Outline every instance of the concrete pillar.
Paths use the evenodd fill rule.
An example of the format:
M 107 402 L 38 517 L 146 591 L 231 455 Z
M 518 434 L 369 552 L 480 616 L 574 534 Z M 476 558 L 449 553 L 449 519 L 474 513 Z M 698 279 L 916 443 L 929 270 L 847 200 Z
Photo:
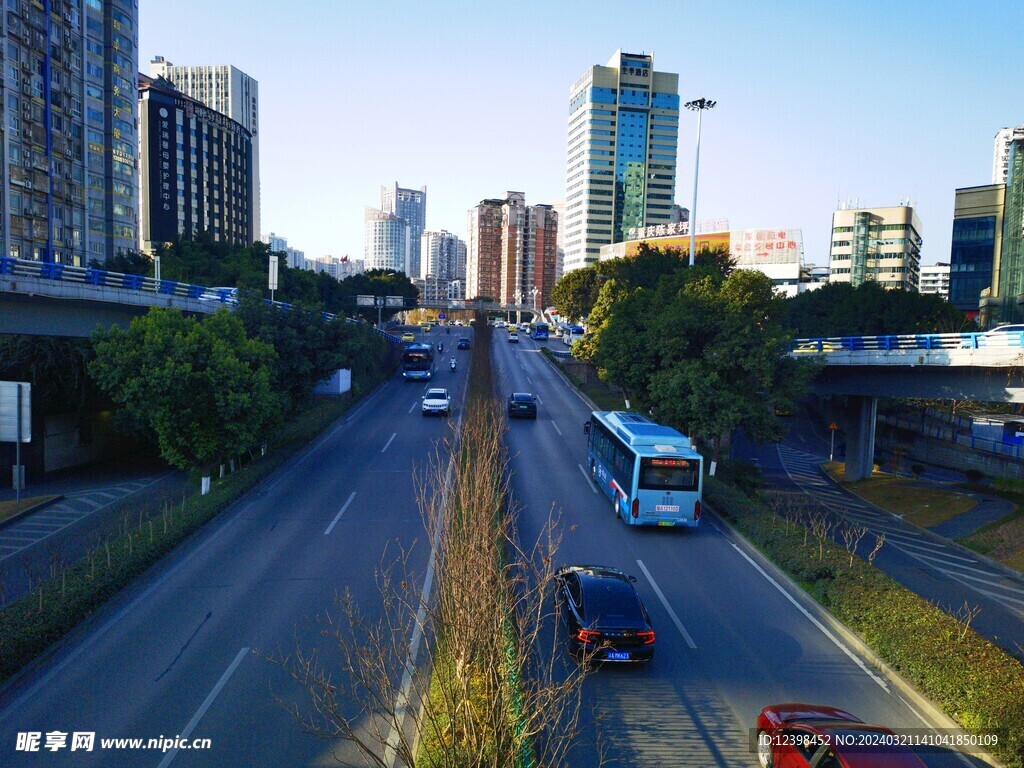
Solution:
M 846 443 L 844 480 L 853 481 L 869 478 L 873 470 L 874 445 L 875 441 L 875 427 L 877 412 L 877 398 L 866 396 L 848 396 L 848 404 L 846 414 Z

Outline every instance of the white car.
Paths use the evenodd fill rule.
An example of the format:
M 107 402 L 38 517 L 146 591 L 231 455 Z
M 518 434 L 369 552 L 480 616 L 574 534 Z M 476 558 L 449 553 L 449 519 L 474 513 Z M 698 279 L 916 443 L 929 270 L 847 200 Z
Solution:
M 205 288 L 203 293 L 197 298 L 201 301 L 214 301 L 232 305 L 236 305 L 239 303 L 238 296 L 238 287 L 212 287 Z
M 451 409 L 451 399 L 447 390 L 443 388 L 432 388 L 427 391 L 422 400 L 422 412 L 424 416 L 429 415 L 435 415 L 448 416 Z

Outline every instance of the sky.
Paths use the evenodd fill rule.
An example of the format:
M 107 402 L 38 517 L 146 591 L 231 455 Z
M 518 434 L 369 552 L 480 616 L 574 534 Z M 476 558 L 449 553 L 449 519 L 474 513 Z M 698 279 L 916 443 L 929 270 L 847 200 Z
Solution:
M 697 219 L 728 218 L 731 228 L 802 228 L 806 263 L 827 265 L 832 213 L 839 201 L 852 200 L 858 207 L 887 206 L 910 200 L 922 221 L 922 264 L 949 260 L 955 188 L 991 184 L 993 137 L 998 128 L 1024 123 L 1024 54 L 1013 4 L 998 1 L 834 0 L 616 2 L 567 0 L 488 3 L 447 0 L 377 3 L 342 0 L 140 0 L 139 68 L 148 75 L 151 58 L 160 54 L 176 65 L 232 64 L 259 81 L 262 230 L 283 236 L 307 256 L 363 256 L 363 208 L 378 205 L 380 185 L 427 186 L 427 227 L 466 236 L 466 212 L 482 199 L 521 190 L 530 204 L 564 201 L 569 86 L 593 64 L 605 65 L 614 52 L 653 53 L 655 70 L 678 73 L 681 102 L 705 96 L 719 104 L 702 119 Z M 675 202 L 691 208 L 697 120 L 686 111 L 681 116 Z

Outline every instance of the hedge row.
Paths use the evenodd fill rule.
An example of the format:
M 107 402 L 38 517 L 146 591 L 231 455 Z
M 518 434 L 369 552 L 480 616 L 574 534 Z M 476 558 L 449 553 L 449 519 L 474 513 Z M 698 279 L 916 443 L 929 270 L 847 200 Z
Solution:
M 205 496 L 194 495 L 181 503 L 167 506 L 159 516 L 138 521 L 101 541 L 82 558 L 34 589 L 30 593 L 0 610 L 0 685 L 47 648 L 60 639 L 184 540 L 275 470 L 349 409 L 354 401 L 346 398 L 338 400 L 317 400 L 311 407 L 295 416 L 276 433 L 270 443 L 267 455 L 213 483 L 210 493 Z M 394 368 L 382 368 L 377 375 L 379 381 L 387 377 Z
M 858 557 L 851 566 L 848 552 L 830 539 L 825 541 L 823 557 L 819 559 L 819 542 L 812 536 L 806 536 L 803 525 L 785 520 L 764 504 L 713 478 L 708 478 L 705 487 L 706 499 L 748 539 L 793 578 L 801 583 L 839 620 L 852 630 L 885 662 L 925 694 L 966 730 L 978 734 L 997 734 L 1000 742 L 990 750 L 1010 768 L 1024 768 L 1024 668 L 1016 659 L 934 605 L 928 603 Z M 874 544 L 864 541 L 859 552 Z

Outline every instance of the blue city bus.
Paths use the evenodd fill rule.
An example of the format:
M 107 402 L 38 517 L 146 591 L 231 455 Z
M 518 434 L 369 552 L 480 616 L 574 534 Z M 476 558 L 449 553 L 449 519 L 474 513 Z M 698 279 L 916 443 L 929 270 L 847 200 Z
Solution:
M 588 434 L 587 459 L 593 481 L 611 501 L 616 515 L 630 525 L 698 526 L 701 512 L 702 474 L 702 457 L 692 446 L 690 439 L 673 428 L 657 424 L 641 414 L 615 411 L 611 412 L 593 412 L 584 429 Z
M 547 340 L 549 337 L 549 325 L 544 322 L 534 322 L 530 324 L 530 336 L 535 340 Z
M 402 361 L 402 374 L 404 379 L 408 381 L 423 380 L 431 380 L 435 370 L 433 345 L 420 343 L 407 346 L 403 352 Z

